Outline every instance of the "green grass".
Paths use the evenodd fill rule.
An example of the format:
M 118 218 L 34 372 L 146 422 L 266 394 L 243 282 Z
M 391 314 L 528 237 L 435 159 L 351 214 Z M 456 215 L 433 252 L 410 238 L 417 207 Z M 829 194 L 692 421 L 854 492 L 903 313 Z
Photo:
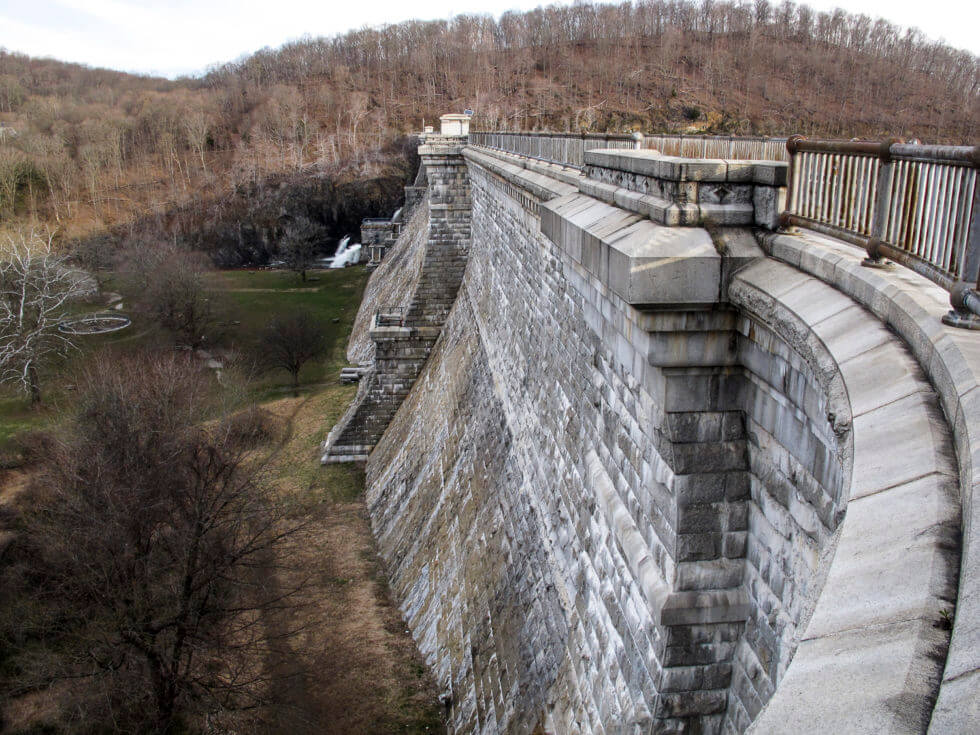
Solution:
M 346 364 L 343 356 L 346 344 L 368 276 L 367 270 L 362 266 L 344 269 L 316 271 L 303 283 L 295 273 L 285 271 L 227 271 L 216 274 L 214 285 L 223 297 L 218 308 L 219 316 L 226 324 L 225 339 L 239 346 L 244 353 L 255 349 L 257 334 L 273 314 L 299 310 L 309 310 L 320 322 L 326 334 L 327 358 L 304 366 L 300 373 L 300 384 L 315 385 L 335 380 L 340 366 Z M 254 400 L 262 401 L 281 396 L 290 390 L 290 378 L 285 372 L 274 372 L 254 377 L 250 384 Z
M 346 364 L 344 352 L 368 275 L 363 265 L 341 269 L 310 272 L 306 284 L 293 272 L 264 270 L 216 271 L 209 276 L 215 295 L 215 315 L 219 324 L 217 349 L 226 349 L 246 357 L 255 354 L 258 332 L 272 315 L 301 309 L 310 310 L 325 328 L 327 342 L 326 358 L 306 364 L 300 373 L 301 393 L 308 394 L 323 389 L 325 384 L 336 385 L 340 367 Z M 130 328 L 111 334 L 80 337 L 76 340 L 78 348 L 67 359 L 48 367 L 41 375 L 43 404 L 39 410 L 31 409 L 26 396 L 11 385 L 0 385 L 0 455 L 11 452 L 16 436 L 26 431 L 42 429 L 60 421 L 72 409 L 75 395 L 73 388 L 78 370 L 95 354 L 106 348 L 119 353 L 172 345 L 171 338 L 154 325 L 141 320 L 125 307 L 123 312 L 134 319 Z M 249 373 L 244 385 L 246 401 L 260 403 L 291 394 L 291 380 L 287 373 L 281 371 L 258 374 Z M 103 310 L 100 304 L 80 303 L 73 307 L 74 314 Z M 120 290 L 110 278 L 106 291 Z

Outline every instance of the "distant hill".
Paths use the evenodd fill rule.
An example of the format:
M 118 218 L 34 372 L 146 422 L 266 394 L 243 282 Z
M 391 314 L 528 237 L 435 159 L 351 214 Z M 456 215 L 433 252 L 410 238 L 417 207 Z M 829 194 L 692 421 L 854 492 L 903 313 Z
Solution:
M 209 84 L 298 85 L 328 109 L 347 101 L 349 116 L 378 113 L 398 127 L 466 106 L 476 111 L 475 123 L 490 128 L 581 130 L 699 130 L 722 133 L 815 134 L 838 137 L 902 135 L 940 142 L 966 142 L 980 132 L 980 57 L 925 39 L 920 32 L 840 10 L 819 14 L 807 6 L 758 0 L 754 3 L 670 1 L 613 5 L 585 3 L 504 14 L 498 22 L 488 16 L 458 16 L 449 21 L 407 23 L 352 32 L 339 37 L 298 42 L 273 51 L 267 49 L 208 74 Z
M 221 217 L 221 202 L 233 198 L 236 217 L 242 216 L 241 194 L 274 178 L 326 177 L 335 182 L 406 175 L 404 161 L 390 143 L 448 111 L 474 108 L 477 128 L 786 134 L 795 132 L 832 137 L 910 136 L 929 142 L 975 143 L 980 132 L 980 57 L 926 40 L 919 32 L 840 10 L 818 14 L 804 5 L 673 1 L 603 5 L 581 4 L 488 16 L 458 16 L 449 21 L 411 22 L 289 44 L 214 69 L 203 78 L 168 81 L 0 52 L 0 121 L 18 133 L 0 138 L 0 223 L 33 218 L 56 223 L 70 236 L 152 219 L 206 199 L 212 217 Z

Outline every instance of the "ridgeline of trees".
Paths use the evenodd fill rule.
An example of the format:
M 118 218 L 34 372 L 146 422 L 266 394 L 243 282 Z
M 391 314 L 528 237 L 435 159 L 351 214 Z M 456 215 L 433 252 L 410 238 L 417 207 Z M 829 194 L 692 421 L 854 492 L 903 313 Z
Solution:
M 190 237 L 206 222 L 230 221 L 216 236 L 228 240 L 231 222 L 250 222 L 241 200 L 269 198 L 284 182 L 295 189 L 314 179 L 338 189 L 351 182 L 371 180 L 383 192 L 375 205 L 392 206 L 406 172 L 404 149 L 391 142 L 448 111 L 474 108 L 478 127 L 511 129 L 699 131 L 723 133 L 814 134 L 837 137 L 902 135 L 937 142 L 969 143 L 980 131 L 980 58 L 886 22 L 837 10 L 823 14 L 793 3 L 660 0 L 612 5 L 585 3 L 491 16 L 460 15 L 448 21 L 411 22 L 293 43 L 215 68 L 204 77 L 171 82 L 0 52 L 0 119 L 17 134 L 0 132 L 0 220 L 25 216 L 54 221 L 70 236 L 148 221 L 171 237 Z M 260 235 L 238 247 L 242 258 L 280 236 L 283 223 L 263 222 Z M 294 203 L 278 201 L 261 216 L 274 218 Z M 318 222 L 338 237 L 344 229 L 327 217 Z M 352 228 L 359 212 L 346 212 L 343 227 Z
M 837 136 L 897 134 L 961 142 L 980 131 L 980 57 L 925 38 L 920 31 L 840 10 L 824 13 L 787 1 L 723 2 L 715 0 L 643 0 L 613 5 L 586 2 L 504 14 L 498 22 L 489 16 L 459 15 L 449 21 L 413 22 L 352 32 L 332 38 L 300 41 L 276 50 L 265 50 L 210 72 L 205 82 L 220 88 L 315 84 L 324 111 L 345 108 L 352 121 L 360 116 L 395 128 L 464 104 L 476 110 L 475 124 L 492 129 L 620 130 L 627 128 L 659 132 L 691 126 L 723 133 L 814 133 Z M 353 98 L 346 89 L 362 92 Z

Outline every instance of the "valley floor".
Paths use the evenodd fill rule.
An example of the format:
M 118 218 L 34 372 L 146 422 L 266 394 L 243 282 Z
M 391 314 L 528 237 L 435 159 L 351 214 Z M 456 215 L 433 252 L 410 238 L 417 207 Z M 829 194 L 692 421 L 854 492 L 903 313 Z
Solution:
M 298 564 L 308 580 L 303 607 L 270 615 L 263 624 L 274 629 L 303 629 L 270 650 L 263 664 L 276 681 L 267 707 L 234 718 L 235 731 L 265 733 L 439 733 L 445 731 L 434 685 L 398 610 L 391 600 L 372 534 L 364 499 L 364 470 L 352 465 L 320 466 L 318 448 L 329 428 L 345 410 L 357 387 L 339 384 L 337 375 L 367 275 L 361 267 L 317 274 L 318 280 L 301 284 L 293 273 L 235 271 L 215 275 L 232 306 L 235 328 L 243 335 L 275 311 L 301 306 L 312 310 L 328 329 L 332 347 L 326 359 L 303 368 L 299 396 L 292 396 L 286 376 L 258 376 L 248 382 L 246 403 L 260 406 L 274 416 L 275 437 L 255 450 L 271 481 L 288 502 L 294 516 L 307 524 Z M 0 733 L 59 732 L 57 706 L 60 687 L 54 687 L 5 701 L 0 695 Z M 71 391 L 57 388 L 51 408 L 34 413 L 22 405 L 23 399 L 12 396 L 0 404 L 0 435 L 5 455 L 11 456 L 18 432 L 55 425 L 71 398 Z M 10 534 L 7 509 L 12 508 L 30 476 L 30 467 L 4 470 L 0 477 L 0 562 Z M 128 340 L 142 342 L 138 324 Z M 282 585 L 290 580 L 268 580 Z

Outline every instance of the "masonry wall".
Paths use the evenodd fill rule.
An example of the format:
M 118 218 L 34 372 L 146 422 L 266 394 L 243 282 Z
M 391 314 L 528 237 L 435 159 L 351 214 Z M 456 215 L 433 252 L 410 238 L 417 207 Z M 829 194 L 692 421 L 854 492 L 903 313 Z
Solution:
M 666 634 L 655 627 L 594 494 L 586 489 L 585 446 L 611 464 L 629 452 L 636 464 L 632 472 L 654 473 L 650 462 L 645 463 L 637 416 L 645 409 L 635 400 L 626 408 L 628 389 L 609 366 L 610 356 L 583 317 L 580 297 L 568 284 L 556 253 L 538 233 L 536 218 L 513 199 L 487 194 L 494 181 L 472 173 L 474 244 L 462 290 L 424 374 L 374 452 L 368 465 L 368 499 L 379 544 L 410 625 L 440 680 L 452 693 L 451 720 L 458 732 L 530 732 L 539 724 L 557 732 L 597 732 L 604 722 L 636 723 L 649 728 L 656 703 L 656 664 L 666 647 Z M 609 374 L 609 385 L 597 395 L 600 370 Z M 610 425 L 599 430 L 603 412 Z M 595 445 L 596 431 L 607 439 Z
M 850 407 L 833 359 L 805 331 L 752 314 L 741 314 L 738 321 L 739 362 L 744 368 L 741 402 L 748 449 L 750 488 L 744 586 L 750 596 L 750 612 L 733 659 L 733 675 L 726 714 L 725 732 L 743 732 L 774 693 L 795 652 L 798 639 L 819 592 L 823 580 L 818 573 L 821 557 L 844 516 L 851 464 Z
M 370 335 L 370 329 L 375 313 L 382 308 L 407 308 L 416 289 L 425 253 L 425 244 L 428 234 L 428 214 L 427 199 L 423 191 L 419 204 L 411 212 L 408 220 L 396 242 L 388 249 L 382 262 L 371 274 L 355 319 L 347 350 L 347 360 L 353 364 L 369 364 L 373 360 L 375 348 Z
M 340 421 L 330 432 L 324 445 L 322 458 L 324 462 L 365 461 L 417 378 L 456 298 L 465 266 L 470 239 L 470 211 L 469 182 L 460 152 L 464 138 L 445 137 L 419 148 L 429 185 L 428 216 L 415 224 L 425 223 L 425 236 L 402 244 L 418 255 L 396 270 L 404 287 L 392 290 L 392 295 L 400 295 L 408 286 L 412 288 L 411 298 L 393 323 L 372 318 L 367 334 L 374 343 L 374 359 L 371 369 L 362 377 L 357 396 Z M 376 301 L 378 289 L 372 288 L 371 298 Z
M 796 631 L 820 582 L 813 576 L 822 550 L 839 521 L 849 439 L 835 415 L 833 380 L 820 356 L 784 340 L 774 325 L 735 311 L 675 316 L 677 335 L 690 328 L 708 330 L 728 347 L 717 365 L 696 370 L 668 366 L 671 339 L 654 339 L 665 317 L 641 313 L 617 298 L 541 233 L 536 200 L 479 166 L 471 165 L 472 238 L 465 278 L 429 361 L 368 462 L 368 500 L 380 549 L 411 629 L 448 695 L 450 720 L 457 732 L 655 732 L 741 732 L 771 693 L 792 655 Z M 747 588 L 752 610 L 737 620 L 667 625 L 643 584 L 653 563 L 658 577 L 679 590 Z

